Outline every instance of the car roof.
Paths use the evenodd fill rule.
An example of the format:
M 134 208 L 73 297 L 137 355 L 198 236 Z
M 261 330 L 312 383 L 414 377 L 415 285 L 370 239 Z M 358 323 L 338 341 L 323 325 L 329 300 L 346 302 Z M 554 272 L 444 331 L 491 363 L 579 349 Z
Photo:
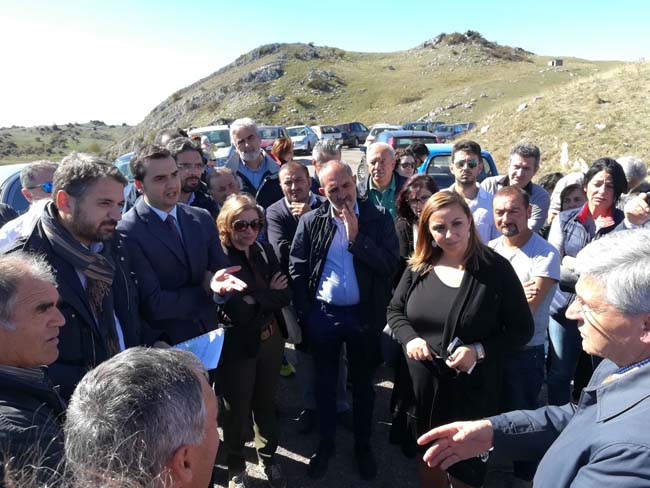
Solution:
M 291 126 L 286 128 L 289 129 L 298 128 L 307 127 L 311 127 L 307 125 L 298 125 L 296 126 Z
M 432 138 L 436 137 L 430 132 L 426 131 L 401 130 L 394 130 L 392 131 L 386 131 L 382 133 L 382 137 L 387 137 L 383 134 L 392 135 L 396 137 L 408 136 L 427 137 Z
M 401 127 L 401 125 L 399 124 L 380 123 L 379 123 L 371 126 L 371 128 L 375 128 L 394 127 Z
M 188 134 L 194 134 L 202 132 L 218 130 L 229 130 L 229 126 L 227 125 L 216 125 L 212 126 L 207 126 L 203 127 L 195 128 L 189 131 Z
M 4 184 L 5 181 L 19 171 L 30 163 L 16 163 L 14 164 L 0 165 L 0 185 Z
M 447 143 L 427 143 L 426 145 L 429 150 L 429 156 L 444 155 L 450 155 L 452 151 L 453 144 Z M 482 149 L 481 152 L 481 156 L 486 157 L 491 155 L 488 150 Z
M 279 125 L 260 125 L 256 127 L 259 129 L 276 128 L 282 128 L 285 126 Z

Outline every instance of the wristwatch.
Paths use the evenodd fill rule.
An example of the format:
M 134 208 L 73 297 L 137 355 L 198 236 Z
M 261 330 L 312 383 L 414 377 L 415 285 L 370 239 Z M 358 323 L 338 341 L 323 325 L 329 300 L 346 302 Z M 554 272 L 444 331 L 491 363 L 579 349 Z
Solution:
M 482 345 L 482 344 L 477 342 L 470 345 L 475 350 L 477 358 L 476 359 L 477 363 L 481 363 L 485 358 L 485 351 Z

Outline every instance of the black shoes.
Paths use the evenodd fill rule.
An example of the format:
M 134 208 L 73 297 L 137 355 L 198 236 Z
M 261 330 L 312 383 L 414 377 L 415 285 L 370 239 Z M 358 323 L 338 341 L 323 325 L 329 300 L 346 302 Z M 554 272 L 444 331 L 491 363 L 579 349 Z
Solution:
M 298 429 L 299 433 L 303 434 L 307 434 L 311 433 L 314 429 L 316 425 L 317 421 L 317 414 L 315 410 L 305 409 L 300 414 L 297 420 L 298 424 Z
M 360 475 L 363 480 L 370 481 L 376 478 L 377 472 L 377 465 L 373 454 L 370 447 L 362 448 L 355 447 L 355 455 Z
M 334 446 L 333 442 L 321 441 L 318 446 L 315 452 L 311 457 L 308 468 L 308 474 L 310 478 L 317 479 L 322 478 L 325 474 L 327 470 L 329 461 L 334 452 Z

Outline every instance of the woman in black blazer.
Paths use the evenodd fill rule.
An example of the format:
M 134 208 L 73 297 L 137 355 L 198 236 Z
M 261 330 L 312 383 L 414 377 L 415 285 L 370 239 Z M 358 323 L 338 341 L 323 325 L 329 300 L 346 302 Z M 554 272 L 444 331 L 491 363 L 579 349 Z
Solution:
M 421 214 L 414 254 L 411 258 L 388 308 L 387 317 L 390 326 L 403 348 L 414 389 L 415 401 L 409 416 L 411 432 L 416 438 L 433 427 L 457 420 L 477 419 L 498 413 L 503 355 L 505 351 L 524 346 L 533 334 L 533 321 L 521 284 L 509 262 L 482 244 L 476 230 L 470 210 L 462 197 L 452 192 L 439 192 L 428 200 Z M 481 486 L 485 475 L 485 465 L 478 458 L 454 464 L 448 471 L 454 487 Z M 422 486 L 447 487 L 447 473 L 429 468 L 420 460 L 418 468 Z
M 252 197 L 244 194 L 231 195 L 225 202 L 216 221 L 222 246 L 232 266 L 241 266 L 240 270 L 233 274 L 246 283 L 247 289 L 228 299 L 222 308 L 227 312 L 233 310 L 226 327 L 222 358 L 217 374 L 224 407 L 223 416 L 224 443 L 228 454 L 227 459 L 229 483 L 238 486 L 246 481 L 244 446 L 247 436 L 249 421 L 252 411 L 255 425 L 255 442 L 259 459 L 270 482 L 275 486 L 284 476 L 274 456 L 278 441 L 275 397 L 286 336 L 286 328 L 282 318 L 281 309 L 289 304 L 291 297 L 286 277 L 281 273 L 279 263 L 270 244 L 256 242 L 264 221 L 263 214 Z M 248 313 L 241 313 L 241 303 L 248 305 Z

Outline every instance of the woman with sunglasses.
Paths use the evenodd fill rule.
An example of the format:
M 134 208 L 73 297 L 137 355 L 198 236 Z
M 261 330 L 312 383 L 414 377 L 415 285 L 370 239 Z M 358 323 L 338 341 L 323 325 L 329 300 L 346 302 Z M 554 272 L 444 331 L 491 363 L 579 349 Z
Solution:
M 243 293 L 243 302 L 256 311 L 254 320 L 239 321 L 233 316 L 225 328 L 225 339 L 222 357 L 218 372 L 220 388 L 224 406 L 223 417 L 224 440 L 228 454 L 227 458 L 229 486 L 246 486 L 247 480 L 244 449 L 252 411 L 254 421 L 255 443 L 259 460 L 263 467 L 271 486 L 284 486 L 286 482 L 279 465 L 274 457 L 278 441 L 275 396 L 286 335 L 286 329 L 280 310 L 289 304 L 291 298 L 286 276 L 281 273 L 279 263 L 270 245 L 258 242 L 257 237 L 263 226 L 264 218 L 254 198 L 246 194 L 235 194 L 227 198 L 217 218 L 217 225 L 222 246 L 232 265 L 242 267 L 235 275 L 249 285 Z
M 408 417 L 407 426 L 413 438 L 417 438 L 429 429 L 452 421 L 484 418 L 499 412 L 502 365 L 506 351 L 524 346 L 533 334 L 533 320 L 519 279 L 508 261 L 481 243 L 469 208 L 463 197 L 453 192 L 441 191 L 429 198 L 422 209 L 415 248 L 387 310 L 388 323 L 402 346 L 413 388 L 414 398 Z M 482 486 L 486 471 L 486 464 L 476 458 L 456 464 L 445 471 L 429 468 L 419 458 L 418 471 L 421 486 L 447 488 L 450 483 L 456 488 Z
M 571 380 L 575 378 L 574 390 L 579 392 L 591 375 L 591 365 L 587 360 L 586 371 L 575 372 L 582 352 L 581 337 L 577 328 L 577 322 L 566 318 L 565 313 L 575 296 L 575 284 L 579 276 L 575 269 L 574 262 L 577 255 L 588 243 L 614 230 L 624 220 L 624 213 L 615 206 L 619 197 L 628 190 L 624 169 L 612 158 L 602 158 L 595 161 L 584 176 L 583 186 L 587 199 L 586 203 L 578 208 L 562 211 L 552 222 L 547 241 L 557 248 L 562 259 L 560 286 L 554 297 L 551 307 L 551 318 L 548 331 L 551 346 L 549 350 L 548 391 L 548 400 L 550 405 L 566 405 L 571 399 Z M 583 385 L 579 385 L 581 377 Z
M 410 150 L 406 149 L 398 149 L 396 152 L 396 170 L 402 177 L 409 178 L 414 175 L 416 168 L 416 161 L 415 156 Z

